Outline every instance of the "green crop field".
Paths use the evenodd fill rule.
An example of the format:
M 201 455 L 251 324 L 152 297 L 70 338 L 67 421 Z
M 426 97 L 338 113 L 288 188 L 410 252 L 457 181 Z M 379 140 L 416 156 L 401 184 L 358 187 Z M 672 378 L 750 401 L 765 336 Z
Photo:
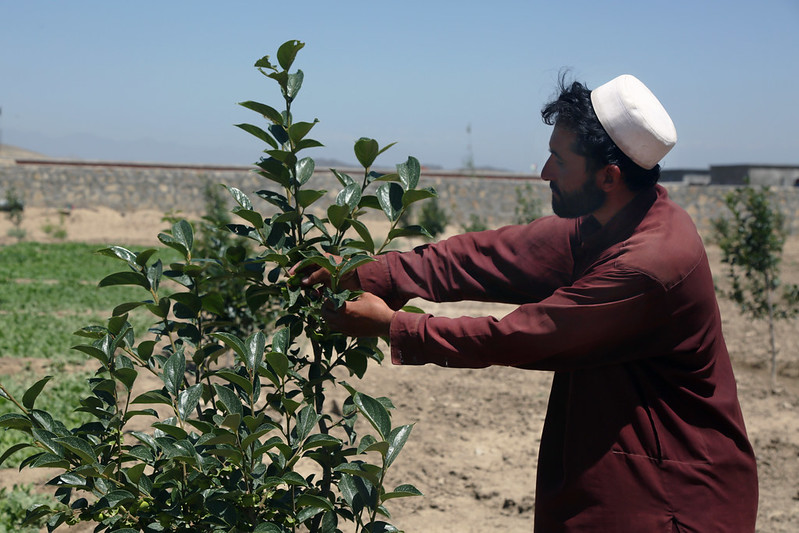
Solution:
M 66 379 L 55 380 L 46 387 L 37 401 L 37 407 L 48 411 L 65 421 L 79 423 L 83 416 L 66 399 L 76 400 L 84 395 L 91 366 L 85 367 L 86 356 L 70 347 L 86 340 L 74 336 L 74 332 L 88 325 L 104 324 L 115 306 L 126 301 L 137 301 L 146 298 L 146 294 L 140 287 L 118 286 L 98 288 L 97 284 L 104 276 L 126 269 L 125 263 L 93 252 L 103 246 L 78 243 L 47 244 L 24 242 L 0 247 L 0 383 L 18 399 L 29 386 L 45 375 L 68 374 Z M 11 446 L 24 440 L 21 432 L 0 430 L 0 454 Z M 137 331 L 149 327 L 146 314 L 133 311 L 129 319 Z M 16 466 L 27 455 L 24 449 L 11 456 L 1 467 Z M 16 411 L 16 406 L 0 397 L 0 415 Z M 173 255 L 167 250 L 159 251 L 166 263 Z

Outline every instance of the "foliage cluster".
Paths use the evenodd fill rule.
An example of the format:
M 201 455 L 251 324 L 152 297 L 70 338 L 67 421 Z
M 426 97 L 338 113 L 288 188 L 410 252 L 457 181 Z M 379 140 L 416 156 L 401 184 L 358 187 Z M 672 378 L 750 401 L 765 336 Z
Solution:
M 84 372 L 67 372 L 64 377 L 56 381 L 53 385 L 43 392 L 38 401 L 39 409 L 46 411 L 69 427 L 76 427 L 88 422 L 90 418 L 88 414 L 75 410 L 81 406 L 77 401 L 89 392 L 88 379 L 90 375 Z M 22 443 L 28 442 L 29 438 L 25 433 L 8 431 L 1 431 L 0 436 L 0 454 Z M 9 395 L 17 397 L 22 397 L 25 391 L 37 380 L 16 375 L 12 382 L 2 385 Z M 6 456 L 3 466 L 8 467 L 18 467 L 26 456 L 23 451 Z M 9 402 L 0 401 L 0 416 L 17 412 L 16 407 Z M 64 363 L 52 365 L 50 370 L 64 372 L 68 371 Z M 6 376 L 1 376 L 2 382 L 6 382 Z
M 15 485 L 10 489 L 0 488 L 0 533 L 38 533 L 44 525 L 44 520 L 35 521 L 27 525 L 23 525 L 27 509 L 35 505 L 42 505 L 50 501 L 52 497 L 34 492 L 33 484 Z
M 436 198 L 422 205 L 417 219 L 418 225 L 424 228 L 430 236 L 429 238 L 433 239 L 440 235 L 444 232 L 449 221 L 449 217 L 445 209 L 439 203 Z
M 22 196 L 18 193 L 14 187 L 11 187 L 6 190 L 5 202 L 3 206 L 7 213 L 7 217 L 11 222 L 13 226 L 8 232 L 9 236 L 16 238 L 18 242 L 25 238 L 26 232 L 21 227 L 24 211 L 24 204 Z
M 784 284 L 780 279 L 780 266 L 783 248 L 787 233 L 784 215 L 772 204 L 770 190 L 765 187 L 756 188 L 747 184 L 732 191 L 724 199 L 731 216 L 718 218 L 713 221 L 714 236 L 722 251 L 722 262 L 728 265 L 727 276 L 732 287 L 721 291 L 723 295 L 735 302 L 743 313 L 759 320 L 767 320 L 769 327 L 771 359 L 771 376 L 772 388 L 776 387 L 776 362 L 777 354 L 774 327 L 774 321 L 794 317 L 799 311 L 799 286 L 792 284 Z
M 103 277 L 100 287 L 134 286 L 142 296 L 122 301 L 102 326 L 90 325 L 77 332 L 85 341 L 74 348 L 100 363 L 89 382 L 90 393 L 80 400 L 80 410 L 92 419 L 72 429 L 36 402 L 52 377 L 39 380 L 20 396 L 5 389 L 2 394 L 20 410 L 0 417 L 0 426 L 24 432 L 30 440 L 4 451 L 1 462 L 14 452 L 32 451 L 21 467 L 54 467 L 62 472 L 51 481 L 60 504 L 33 507 L 29 520 L 47 517 L 47 529 L 85 521 L 98 522 L 96 531 L 248 531 L 278 533 L 301 530 L 335 533 L 347 522 L 364 532 L 396 531 L 385 503 L 394 498 L 418 495 L 418 489 L 405 483 L 387 491 L 387 473 L 411 433 L 411 425 L 392 425 L 390 399 L 370 397 L 336 376 L 343 372 L 362 378 L 370 361 L 383 360 L 376 339 L 356 339 L 328 330 L 320 318 L 322 305 L 341 305 L 358 294 L 339 288 L 339 281 L 399 238 L 429 235 L 419 226 L 397 227 L 401 215 L 414 203 L 436 197 L 433 190 L 419 187 L 420 165 L 412 156 L 387 175 L 371 171 L 374 160 L 388 148 L 364 137 L 355 142 L 355 154 L 364 171 L 358 179 L 334 170 L 341 186 L 333 203 L 319 210 L 326 191 L 309 188 L 315 161 L 298 153 L 321 144 L 307 136 L 316 122 L 295 121 L 291 107 L 303 83 L 303 71 L 289 71 L 303 43 L 289 40 L 277 50 L 277 65 L 267 56 L 255 63 L 260 72 L 278 84 L 285 105 L 282 111 L 252 100 L 240 104 L 266 119 L 266 128 L 250 124 L 237 125 L 267 144 L 256 171 L 268 185 L 256 195 L 278 209 L 268 218 L 256 209 L 249 195 L 232 187 L 228 189 L 237 204 L 233 211 L 242 221 L 226 225 L 231 232 L 250 241 L 257 251 L 253 256 L 237 244 L 209 257 L 198 256 L 193 226 L 180 219 L 158 238 L 179 255 L 167 265 L 151 249 L 135 252 L 118 245 L 99 251 L 121 262 L 126 268 Z M 241 283 L 243 301 L 256 318 L 253 327 L 228 319 L 225 294 L 231 283 Z M 323 267 L 331 272 L 331 286 L 306 288 L 290 272 L 291 265 Z M 360 217 L 369 211 L 383 213 L 392 226 L 384 242 L 377 243 Z M 277 300 L 279 312 L 271 327 L 260 323 L 259 310 Z M 152 323 L 145 333 L 129 320 L 134 311 L 148 312 Z M 332 408 L 327 396 L 334 387 L 348 392 L 341 409 Z M 141 392 L 139 377 L 149 373 L 157 385 Z M 149 430 L 129 430 L 133 422 L 149 421 Z
M 527 224 L 542 216 L 541 203 L 539 199 L 535 196 L 532 185 L 528 183 L 515 189 L 516 197 L 515 215 L 516 217 L 515 223 L 519 224 Z

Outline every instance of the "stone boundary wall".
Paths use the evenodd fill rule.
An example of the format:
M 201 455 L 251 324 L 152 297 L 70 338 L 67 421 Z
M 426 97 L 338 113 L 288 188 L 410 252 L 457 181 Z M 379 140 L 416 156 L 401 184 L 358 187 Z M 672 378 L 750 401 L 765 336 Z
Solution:
M 271 205 L 259 199 L 254 192 L 265 188 L 276 190 L 273 183 L 257 175 L 248 167 L 189 166 L 123 163 L 118 164 L 69 161 L 16 160 L 16 164 L 0 165 L 0 196 L 5 197 L 6 191 L 13 187 L 27 206 L 62 208 L 66 207 L 83 208 L 103 206 L 126 212 L 147 208 L 164 212 L 175 211 L 196 215 L 203 214 L 206 184 L 224 184 L 238 188 L 250 195 L 257 209 L 269 214 Z M 547 184 L 533 175 L 478 171 L 471 175 L 456 172 L 423 170 L 421 185 L 434 187 L 438 191 L 440 204 L 449 215 L 449 223 L 457 227 L 468 223 L 471 214 L 478 214 L 490 228 L 515 222 L 518 193 L 532 195 L 538 199 L 542 214 L 550 214 L 550 192 Z M 665 183 L 671 197 L 691 214 L 702 234 L 711 231 L 711 220 L 727 212 L 722 199 L 734 186 L 708 186 Z M 772 187 L 778 205 L 787 218 L 793 233 L 799 232 L 799 187 Z M 306 186 L 330 191 L 328 200 L 332 201 L 341 186 L 329 170 L 318 170 Z M 340 169 L 357 178 L 359 170 Z M 325 206 L 328 202 L 323 199 L 319 203 Z

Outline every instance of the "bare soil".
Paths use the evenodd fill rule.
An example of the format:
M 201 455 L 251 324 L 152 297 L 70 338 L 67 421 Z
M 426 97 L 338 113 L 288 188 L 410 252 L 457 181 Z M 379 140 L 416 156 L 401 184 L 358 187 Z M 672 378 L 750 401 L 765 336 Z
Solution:
M 439 532 L 532 531 L 536 457 L 551 379 L 550 374 L 497 367 L 480 370 L 464 370 L 433 367 L 393 367 L 389 363 L 371 368 L 359 388 L 370 394 L 391 397 L 397 407 L 394 423 L 415 423 L 412 435 L 394 467 L 388 484 L 413 483 L 426 497 L 391 501 L 392 523 L 409 532 L 435 533 Z M 741 316 L 730 302 L 721 300 L 724 331 L 735 368 L 740 398 L 749 434 L 758 457 L 760 484 L 759 532 L 794 533 L 799 530 L 799 335 L 796 319 L 777 324 L 779 359 L 778 392 L 769 391 L 769 359 L 767 326 Z M 156 235 L 166 227 L 159 212 L 131 212 L 123 215 L 107 209 L 78 209 L 66 214 L 53 209 L 26 209 L 23 224 L 27 240 L 55 241 L 53 226 L 64 228 L 68 240 L 113 244 L 157 244 Z M 505 315 L 510 307 L 477 303 L 437 305 L 421 304 L 428 311 L 451 316 Z M 46 481 L 54 472 L 0 470 L 0 484 L 7 487 L 19 482 Z M 788 242 L 783 265 L 784 278 L 799 283 L 799 238 Z M 15 365 L 20 372 L 36 372 L 39 362 L 2 360 L 5 374 Z M 724 273 L 717 248 L 707 246 L 716 278 L 722 283 Z M 3 217 L 0 221 L 0 245 L 15 241 L 6 234 L 12 225 Z

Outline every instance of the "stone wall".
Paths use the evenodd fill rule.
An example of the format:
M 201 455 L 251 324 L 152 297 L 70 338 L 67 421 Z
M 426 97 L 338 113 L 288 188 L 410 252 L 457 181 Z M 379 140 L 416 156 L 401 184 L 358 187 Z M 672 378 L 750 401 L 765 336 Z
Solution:
M 266 188 L 274 189 L 273 184 L 256 174 L 248 167 L 187 166 L 17 160 L 16 164 L 0 165 L 0 196 L 4 197 L 7 190 L 12 187 L 21 195 L 26 205 L 45 207 L 90 207 L 100 205 L 123 211 L 131 211 L 142 208 L 197 214 L 204 212 L 204 186 L 223 183 L 240 189 L 249 194 L 257 208 L 268 214 L 271 205 L 259 200 L 253 192 Z M 533 175 L 495 172 L 477 172 L 472 175 L 442 171 L 423 171 L 421 186 L 433 186 L 439 192 L 441 206 L 449 213 L 450 223 L 458 227 L 468 223 L 471 214 L 477 214 L 491 227 L 514 222 L 518 194 L 531 195 L 538 199 L 542 214 L 550 214 L 550 192 L 547 184 Z M 708 186 L 665 183 L 673 199 L 687 210 L 703 233 L 709 231 L 711 219 L 727 213 L 722 199 L 734 186 Z M 799 232 L 799 187 L 773 188 L 778 205 L 787 218 L 794 232 Z M 307 186 L 327 190 L 330 202 L 341 186 L 329 170 L 317 171 Z M 356 177 L 357 171 L 352 169 L 351 174 Z M 323 199 L 319 205 L 328 205 Z

